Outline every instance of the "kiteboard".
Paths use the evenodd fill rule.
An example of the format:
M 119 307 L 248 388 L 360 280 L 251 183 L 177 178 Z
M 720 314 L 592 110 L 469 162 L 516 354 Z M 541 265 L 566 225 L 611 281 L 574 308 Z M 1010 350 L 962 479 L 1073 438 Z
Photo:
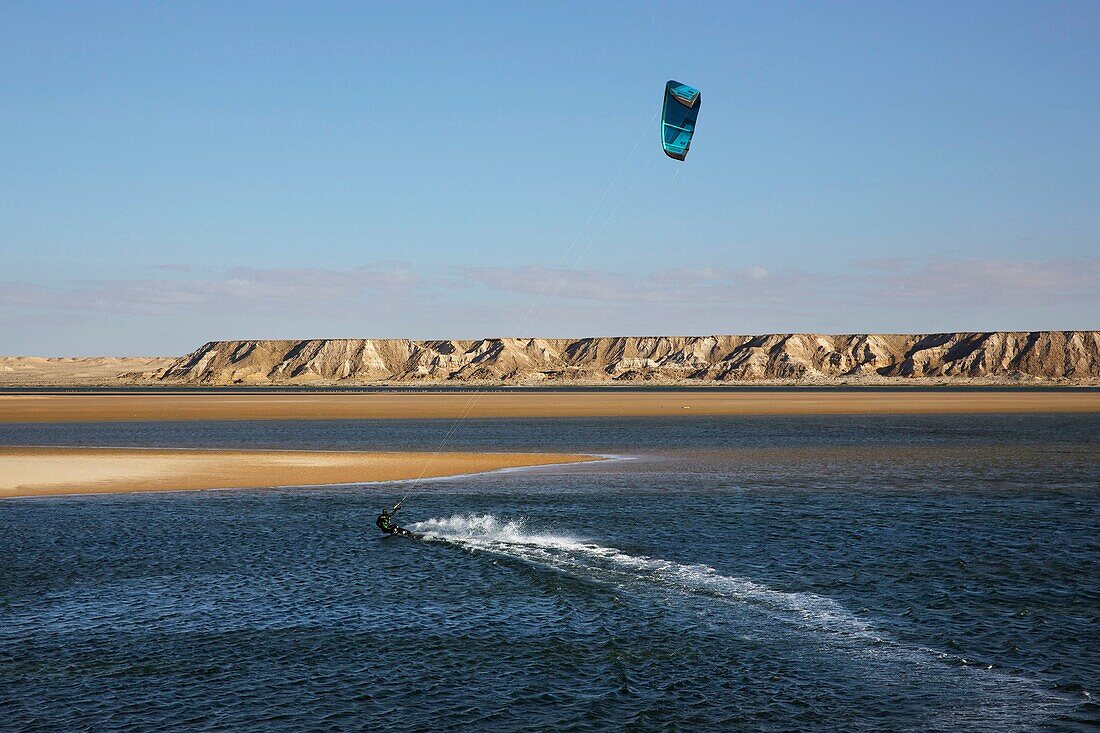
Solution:
M 412 532 L 403 528 L 399 528 L 397 532 L 383 534 L 380 539 L 402 538 L 403 537 L 419 540 L 424 538 L 423 534 Z

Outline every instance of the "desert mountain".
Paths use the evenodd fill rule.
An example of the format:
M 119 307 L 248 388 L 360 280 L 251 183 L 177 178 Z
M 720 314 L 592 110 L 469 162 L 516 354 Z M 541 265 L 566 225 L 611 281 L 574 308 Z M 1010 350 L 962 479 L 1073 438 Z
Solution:
M 675 384 L 722 383 L 1100 383 L 1100 331 L 1047 331 L 970 333 L 826 335 L 818 334 L 778 334 L 754 336 L 620 337 L 570 339 L 508 338 L 473 340 L 416 341 L 399 339 L 275 340 L 211 342 L 163 367 L 130 377 L 164 384 L 289 384 L 463 382 L 520 384 L 646 382 Z

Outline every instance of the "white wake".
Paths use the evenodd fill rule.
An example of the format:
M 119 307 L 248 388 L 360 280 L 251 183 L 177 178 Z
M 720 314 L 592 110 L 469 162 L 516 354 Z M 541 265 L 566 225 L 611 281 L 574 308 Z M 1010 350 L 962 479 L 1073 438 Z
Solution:
M 581 574 L 591 580 L 616 582 L 629 581 L 647 582 L 687 592 L 758 606 L 780 615 L 796 626 L 823 633 L 859 638 L 868 641 L 883 641 L 872 626 L 832 599 L 812 593 L 779 591 L 747 578 L 723 575 L 710 566 L 702 564 L 687 564 L 641 555 L 633 555 L 612 547 L 565 535 L 537 533 L 526 531 L 524 520 L 501 520 L 491 514 L 435 518 L 413 525 L 414 530 L 425 535 L 426 539 L 443 540 L 470 550 L 486 552 L 550 568 Z
M 974 708 L 941 711 L 942 718 L 932 727 L 982 726 L 992 724 L 995 730 L 1014 729 L 1045 718 L 1061 704 L 1032 680 L 983 667 L 968 666 L 967 661 L 933 649 L 901 642 L 828 597 L 813 593 L 782 591 L 744 577 L 724 575 L 706 564 L 688 564 L 642 555 L 635 555 L 574 536 L 527 531 L 524 520 L 503 520 L 489 514 L 434 518 L 411 526 L 428 540 L 443 541 L 473 552 L 481 552 L 571 574 L 593 582 L 610 584 L 620 588 L 637 587 L 661 588 L 709 598 L 742 612 L 743 632 L 774 638 L 797 633 L 804 643 L 824 645 L 833 651 L 860 660 L 855 666 L 870 677 L 911 689 L 930 685 L 954 685 L 975 692 Z M 927 719 L 913 729 L 931 724 Z

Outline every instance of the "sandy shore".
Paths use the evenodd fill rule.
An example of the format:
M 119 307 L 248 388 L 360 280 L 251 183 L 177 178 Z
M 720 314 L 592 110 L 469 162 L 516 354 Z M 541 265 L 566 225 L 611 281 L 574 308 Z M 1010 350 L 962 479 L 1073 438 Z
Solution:
M 0 498 L 45 495 L 267 487 L 383 481 L 416 478 L 423 472 L 426 477 L 448 476 L 512 468 L 597 460 L 585 455 L 522 453 L 441 453 L 430 460 L 431 453 L 381 453 L 322 451 L 124 449 L 114 448 L 28 448 L 0 447 Z
M 917 392 L 833 392 L 811 391 L 769 392 L 629 392 L 425 393 L 231 394 L 204 393 L 128 394 L 56 394 L 0 395 L 0 422 L 311 419 L 408 419 L 473 417 L 580 417 L 799 414 L 886 414 L 1100 412 L 1100 389 L 1065 392 L 1007 392 L 956 390 Z

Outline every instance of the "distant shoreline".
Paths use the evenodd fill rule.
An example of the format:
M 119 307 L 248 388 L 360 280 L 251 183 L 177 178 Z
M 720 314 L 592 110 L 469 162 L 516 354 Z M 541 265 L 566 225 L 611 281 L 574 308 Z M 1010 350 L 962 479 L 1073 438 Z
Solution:
M 652 393 L 671 392 L 868 392 L 1078 392 L 1082 390 L 1100 390 L 1100 382 L 1072 382 L 950 381 L 893 380 L 866 383 L 748 382 L 707 383 L 689 382 L 667 384 L 598 382 L 592 383 L 517 384 L 463 382 L 439 382 L 417 383 L 402 382 L 337 384 L 65 384 L 0 385 L 0 394 L 325 394 L 465 394 L 518 393 L 549 394 L 563 392 Z
M 984 391 L 976 388 L 920 391 L 697 391 L 693 390 L 633 392 L 602 391 L 520 392 L 380 392 L 358 393 L 321 392 L 299 393 L 288 392 L 102 393 L 42 393 L 0 394 L 0 423 L 95 422 L 227 420 L 313 420 L 408 419 L 686 417 L 730 415 L 945 414 L 1038 413 L 1100 413 L 1100 390 L 1034 391 Z
M 287 450 L 29 447 L 0 447 L 0 499 L 86 494 L 241 489 L 360 484 L 444 478 L 511 469 L 539 467 L 601 460 L 599 456 L 555 453 L 383 452 Z

